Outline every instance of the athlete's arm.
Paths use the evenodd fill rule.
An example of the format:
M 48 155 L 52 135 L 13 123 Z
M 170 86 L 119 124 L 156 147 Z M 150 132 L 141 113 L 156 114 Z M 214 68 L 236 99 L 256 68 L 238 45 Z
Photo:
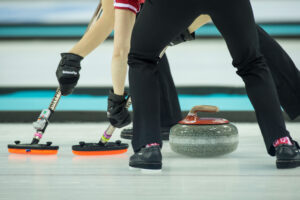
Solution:
M 126 108 L 126 94 L 124 91 L 125 82 L 127 74 L 127 65 L 128 55 L 130 48 L 131 35 L 133 28 L 135 22 L 136 14 L 140 6 L 138 1 L 120 0 L 116 0 L 114 4 L 115 8 L 114 38 L 114 47 L 111 66 L 112 77 L 113 87 L 113 91 L 110 91 L 108 99 L 108 104 L 107 115 L 110 122 L 113 126 L 121 128 L 121 127 L 125 126 L 131 122 L 130 116 L 128 111 Z
M 209 15 L 200 15 L 200 16 L 196 18 L 192 24 L 188 27 L 188 31 L 191 33 L 195 32 L 196 30 L 207 23 L 211 21 L 211 19 Z
M 128 55 L 130 48 L 130 42 L 132 30 L 135 22 L 136 15 L 131 11 L 124 9 L 115 9 L 115 14 L 114 37 L 114 47 L 111 66 L 112 79 L 114 94 L 120 95 L 124 95 L 124 89 L 127 72 L 127 65 Z
M 81 64 L 80 63 L 83 58 L 91 52 L 98 46 L 106 39 L 113 28 L 114 20 L 114 13 L 113 0 L 102 0 L 102 14 L 99 19 L 94 22 L 95 23 L 91 22 L 89 27 L 87 31 L 78 43 L 67 53 L 61 54 L 61 60 L 58 66 L 56 73 L 62 95 L 68 95 L 72 93 L 79 79 L 80 75 L 79 73 L 81 68 Z
M 195 33 L 194 33 L 197 29 L 205 24 L 211 20 L 211 19 L 209 15 L 200 15 L 200 16 L 196 18 L 192 24 L 187 29 L 182 32 L 170 42 L 169 46 L 173 46 L 184 42 L 194 40 L 195 38 Z M 163 55 L 162 53 L 161 56 Z M 163 52 L 164 54 L 164 51 Z
M 102 9 L 103 9 L 101 17 L 93 24 L 91 26 L 81 39 L 69 52 L 75 54 L 82 56 L 80 57 L 84 57 L 86 56 L 90 53 L 104 41 L 109 35 L 112 31 L 114 26 L 114 11 L 113 0 L 102 0 Z

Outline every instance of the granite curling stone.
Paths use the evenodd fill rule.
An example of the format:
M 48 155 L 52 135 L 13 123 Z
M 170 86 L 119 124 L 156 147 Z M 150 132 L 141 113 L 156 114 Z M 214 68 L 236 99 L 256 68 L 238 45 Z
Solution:
M 218 107 L 212 106 L 194 106 L 185 118 L 177 124 L 171 128 L 170 133 L 169 143 L 172 150 L 177 153 L 193 157 L 212 157 L 224 155 L 232 152 L 236 150 L 239 142 L 238 135 L 238 131 L 236 127 L 226 119 L 218 118 L 200 118 L 197 116 L 197 112 L 218 112 Z

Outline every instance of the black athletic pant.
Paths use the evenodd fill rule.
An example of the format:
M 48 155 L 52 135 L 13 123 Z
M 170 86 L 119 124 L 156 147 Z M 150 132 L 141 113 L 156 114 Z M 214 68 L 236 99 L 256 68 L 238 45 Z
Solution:
M 270 70 L 277 89 L 278 94 L 281 106 L 285 111 L 291 119 L 295 119 L 296 117 L 300 115 L 300 73 L 292 60 L 282 47 L 260 27 L 257 24 L 257 29 L 258 33 L 260 49 L 261 52 L 265 58 Z
M 182 119 L 180 106 L 178 97 L 174 82 L 171 74 L 168 60 L 166 54 L 164 54 L 158 64 L 158 76 L 160 88 L 160 104 L 162 105 L 160 111 L 160 123 L 162 129 L 166 128 L 167 129 L 168 129 L 174 125 L 179 121 Z M 140 12 L 138 12 L 136 17 L 138 18 Z M 141 11 L 143 8 L 143 4 L 141 4 Z
M 300 73 L 292 60 L 280 45 L 268 34 L 263 30 L 260 26 L 256 25 L 257 30 L 259 39 L 260 50 L 264 57 L 268 65 L 274 80 L 277 90 L 280 102 L 280 104 L 291 119 L 295 119 L 296 117 L 300 115 Z M 168 128 L 175 124 L 182 119 L 177 93 L 170 71 L 169 64 L 166 56 L 164 55 L 158 64 L 159 75 L 160 97 L 161 113 L 160 117 L 161 123 L 161 127 Z
M 178 97 L 177 93 L 170 70 L 169 64 L 166 55 L 164 55 L 158 64 L 158 83 L 160 87 L 160 106 L 161 104 L 160 111 L 160 127 L 163 128 L 168 128 L 174 125 L 179 122 L 182 118 L 180 106 Z
M 129 80 L 133 103 L 134 116 L 133 123 L 133 131 L 134 131 L 132 143 L 135 151 L 147 144 L 157 142 L 161 144 L 160 131 L 160 97 L 161 93 L 159 84 L 158 71 L 159 54 L 164 48 L 180 31 L 185 29 L 192 23 L 195 18 L 201 14 L 209 14 L 226 41 L 229 50 L 233 59 L 233 64 L 237 69 L 237 73 L 244 81 L 247 93 L 252 104 L 256 112 L 257 119 L 266 144 L 267 149 L 270 154 L 274 156 L 274 149 L 272 144 L 276 139 L 289 135 L 284 122 L 275 85 L 268 67 L 264 59 L 259 50 L 259 43 L 251 6 L 249 0 L 188 0 L 184 1 L 178 0 L 153 0 L 147 1 L 141 14 L 136 23 L 132 34 L 131 49 L 129 56 Z

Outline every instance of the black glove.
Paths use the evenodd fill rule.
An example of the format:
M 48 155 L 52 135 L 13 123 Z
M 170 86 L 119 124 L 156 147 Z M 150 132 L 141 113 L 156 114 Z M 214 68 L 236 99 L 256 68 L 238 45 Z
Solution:
M 194 40 L 195 40 L 195 34 L 194 32 L 192 33 L 189 32 L 187 28 L 186 30 L 181 33 L 170 42 L 169 46 L 173 46 L 187 41 Z
M 127 94 L 126 93 L 123 95 L 122 96 L 114 94 L 112 90 L 110 90 L 108 98 L 108 105 L 107 112 L 107 116 L 111 124 L 112 125 L 117 128 L 121 128 L 131 123 L 131 118 L 127 108 L 125 108 L 128 97 L 126 98 L 125 98 Z
M 56 74 L 60 87 L 61 92 L 64 96 L 68 95 L 72 93 L 78 81 L 80 76 L 79 72 L 81 68 L 80 63 L 80 61 L 84 58 L 80 56 L 75 54 L 69 53 L 62 53 L 61 56 L 62 57 L 57 69 Z

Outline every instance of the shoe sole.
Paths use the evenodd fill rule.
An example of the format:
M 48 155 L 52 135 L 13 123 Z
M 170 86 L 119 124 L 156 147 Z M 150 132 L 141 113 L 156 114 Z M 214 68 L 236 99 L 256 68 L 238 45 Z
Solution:
M 129 166 L 136 169 L 154 170 L 161 170 L 162 168 L 162 163 L 139 163 L 133 164 L 129 163 Z
M 292 161 L 288 160 L 290 161 L 284 160 L 277 160 L 276 163 L 277 168 L 280 169 L 284 169 L 295 168 L 300 166 L 300 161 Z
M 129 166 L 129 170 L 132 171 L 139 171 L 144 174 L 157 174 L 162 172 L 162 169 L 145 169 L 137 168 Z

